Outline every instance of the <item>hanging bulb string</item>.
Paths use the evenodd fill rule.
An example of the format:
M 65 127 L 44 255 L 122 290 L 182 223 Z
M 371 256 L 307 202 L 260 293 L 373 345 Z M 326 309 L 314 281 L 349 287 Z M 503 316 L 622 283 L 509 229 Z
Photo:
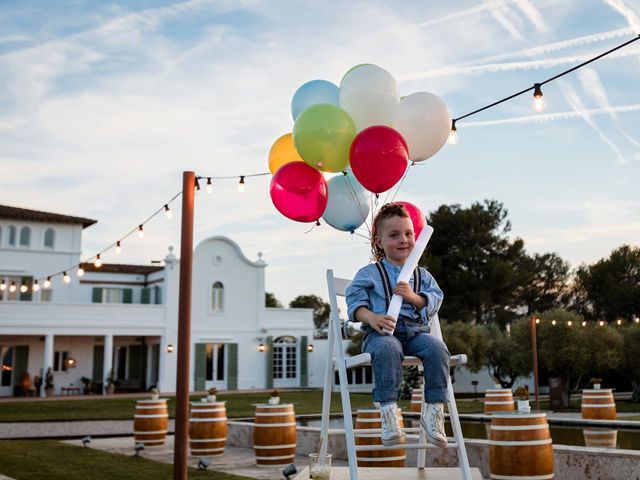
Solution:
M 590 59 L 582 63 L 540 82 L 536 82 L 540 86 L 544 85 L 587 65 L 640 39 L 640 33 L 636 37 Z M 461 116 L 451 119 L 455 122 L 476 114 L 519 96 L 535 89 L 535 85 L 508 96 L 488 105 Z

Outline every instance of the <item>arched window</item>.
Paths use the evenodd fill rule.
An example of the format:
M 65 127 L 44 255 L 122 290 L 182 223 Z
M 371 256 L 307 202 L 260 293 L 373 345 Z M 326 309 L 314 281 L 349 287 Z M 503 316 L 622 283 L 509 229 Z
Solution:
M 224 287 L 222 283 L 217 281 L 212 285 L 211 296 L 211 307 L 213 311 L 221 312 L 223 309 Z
M 15 247 L 16 245 L 16 235 L 17 231 L 15 226 L 12 225 L 8 227 L 8 245 L 11 246 Z
M 53 228 L 48 228 L 45 230 L 44 237 L 44 247 L 53 248 L 54 248 L 55 238 L 55 232 Z
M 21 228 L 20 233 L 20 246 L 24 246 L 29 247 L 30 243 L 30 241 L 31 229 L 26 226 Z

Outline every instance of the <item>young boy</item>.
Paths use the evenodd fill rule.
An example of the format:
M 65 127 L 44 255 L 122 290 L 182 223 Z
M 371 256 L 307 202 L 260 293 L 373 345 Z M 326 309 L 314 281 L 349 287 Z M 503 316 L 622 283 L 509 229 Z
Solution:
M 389 203 L 383 206 L 374 219 L 371 238 L 373 256 L 378 262 L 369 264 L 359 270 L 346 292 L 349 320 L 362 322 L 365 334 L 361 351 L 371 354 L 375 385 L 373 392 L 373 400 L 381 405 L 382 443 L 387 446 L 404 443 L 404 434 L 399 427 L 396 402 L 399 398 L 403 374 L 402 361 L 405 355 L 416 356 L 423 361 L 425 382 L 424 397 L 426 403 L 421 420 L 428 442 L 442 448 L 448 447 L 444 427 L 444 415 L 443 404 L 447 399 L 447 384 L 450 354 L 444 342 L 430 335 L 429 317 L 436 314 L 442 302 L 443 294 L 433 277 L 423 267 L 418 267 L 409 283 L 401 282 L 395 285 L 401 269 L 415 245 L 413 226 L 406 209 L 400 204 Z M 402 307 L 397 322 L 386 314 L 391 297 L 394 293 L 403 297 Z M 386 334 L 384 330 L 393 331 L 393 335 Z

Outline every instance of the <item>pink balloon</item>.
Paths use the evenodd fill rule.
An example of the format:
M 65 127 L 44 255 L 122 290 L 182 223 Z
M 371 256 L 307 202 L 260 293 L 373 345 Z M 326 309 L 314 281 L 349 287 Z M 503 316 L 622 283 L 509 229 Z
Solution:
M 427 224 L 426 218 L 422 213 L 420 209 L 411 203 L 404 201 L 397 201 L 393 203 L 395 203 L 403 205 L 407 211 L 410 217 L 413 224 L 414 231 L 414 235 L 416 239 L 419 237 L 421 231 Z
M 328 198 L 327 184 L 322 174 L 317 170 L 303 162 L 293 162 L 284 165 L 277 170 L 271 181 L 270 188 L 270 196 L 275 207 L 287 218 L 300 222 L 313 222 L 319 219 L 323 214 L 327 204 Z
M 354 138 L 350 151 L 350 164 L 354 175 L 367 190 L 377 194 L 388 190 L 396 184 L 402 177 L 407 167 L 408 161 L 408 147 L 402 135 L 391 127 L 376 125 L 364 129 Z

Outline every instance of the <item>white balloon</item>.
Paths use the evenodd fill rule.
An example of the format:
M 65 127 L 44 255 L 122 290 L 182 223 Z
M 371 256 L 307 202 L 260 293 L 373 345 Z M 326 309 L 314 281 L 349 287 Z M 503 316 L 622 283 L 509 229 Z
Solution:
M 340 83 L 340 106 L 349 113 L 355 124 L 358 132 L 370 126 L 377 125 L 392 125 L 399 100 L 399 96 L 397 84 L 393 76 L 387 71 L 375 65 L 366 64 L 356 67 L 347 72 Z
M 328 201 L 327 206 L 323 214 L 323 218 L 328 224 L 337 229 L 343 231 L 353 231 L 364 223 L 370 211 L 368 193 L 349 170 L 347 170 L 347 175 L 338 175 L 333 177 L 327 182 L 328 194 Z
M 426 92 L 417 92 L 404 97 L 398 105 L 394 122 L 394 128 L 401 133 L 408 145 L 410 160 L 415 161 L 426 160 L 435 154 L 446 142 L 450 132 L 452 120 L 446 104 L 436 95 Z

